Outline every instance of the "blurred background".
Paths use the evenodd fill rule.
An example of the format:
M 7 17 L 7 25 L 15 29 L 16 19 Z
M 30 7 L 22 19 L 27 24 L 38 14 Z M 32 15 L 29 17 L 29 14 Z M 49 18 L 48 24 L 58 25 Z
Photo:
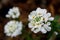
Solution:
M 5 40 L 7 38 L 4 33 L 4 31 L 3 33 L 4 26 L 7 22 L 8 21 L 10 20 L 8 19 L 4 16 L 8 13 L 9 9 L 13 7 L 14 6 L 15 6 L 19 7 L 21 14 L 21 19 L 24 23 L 25 21 L 26 23 L 29 12 L 31 12 L 31 11 L 36 9 L 37 7 L 41 7 L 43 9 L 44 8 L 48 10 L 48 12 L 51 12 L 52 16 L 59 15 L 60 15 L 60 0 L 0 0 L 0 40 Z M 15 40 L 17 39 L 18 40 L 22 40 L 18 38 L 20 37 L 16 38 Z M 60 39 L 58 38 L 60 37 L 56 38 L 56 39 Z M 23 18 L 25 19 L 22 19 Z

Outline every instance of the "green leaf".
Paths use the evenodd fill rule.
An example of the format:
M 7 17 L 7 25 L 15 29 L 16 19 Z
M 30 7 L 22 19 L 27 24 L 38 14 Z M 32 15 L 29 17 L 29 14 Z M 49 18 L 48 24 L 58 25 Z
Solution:
M 57 27 L 56 31 L 59 32 L 60 32 L 60 24 L 58 23 L 57 22 L 56 29 Z
M 47 40 L 49 40 L 49 39 L 53 34 L 55 30 L 56 32 L 56 26 L 57 22 L 53 21 L 51 23 L 51 28 L 52 28 L 48 35 L 47 36 Z
M 60 16 L 58 15 L 56 15 L 54 19 L 56 21 L 58 21 L 59 18 L 60 20 Z

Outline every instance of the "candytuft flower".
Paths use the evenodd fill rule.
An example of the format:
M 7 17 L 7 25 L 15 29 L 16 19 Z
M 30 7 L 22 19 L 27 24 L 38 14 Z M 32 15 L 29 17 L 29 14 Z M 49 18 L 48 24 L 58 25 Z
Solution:
M 47 10 L 45 9 L 37 8 L 36 11 L 34 11 L 30 12 L 29 17 L 28 15 L 28 20 L 29 22 L 28 27 L 32 29 L 30 30 L 34 32 L 34 33 L 38 33 L 40 31 L 43 33 L 47 33 L 47 31 L 51 31 L 51 26 L 50 28 L 51 22 L 49 22 L 55 20 L 53 19 L 55 18 L 51 17 L 51 13 L 47 13 Z
M 8 36 L 15 37 L 20 34 L 22 34 L 21 30 L 22 32 L 22 25 L 23 27 L 22 22 L 20 22 L 12 20 L 13 21 L 9 21 L 4 27 L 4 33 Z
M 8 14 L 5 16 L 8 18 L 13 18 L 14 19 L 19 17 L 20 15 L 19 8 L 18 7 L 14 7 L 10 9 L 9 8 Z

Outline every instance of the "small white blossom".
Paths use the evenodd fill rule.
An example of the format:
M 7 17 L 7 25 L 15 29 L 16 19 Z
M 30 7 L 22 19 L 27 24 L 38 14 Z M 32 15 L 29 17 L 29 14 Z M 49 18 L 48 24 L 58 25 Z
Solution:
M 22 32 L 22 25 L 23 27 L 22 22 L 20 22 L 12 20 L 13 21 L 9 21 L 4 27 L 4 33 L 8 36 L 15 37 L 20 34 L 22 34 L 21 30 Z
M 54 19 L 55 18 L 51 17 L 51 13 L 47 13 L 47 10 L 45 9 L 37 8 L 36 11 L 29 12 L 31 13 L 28 15 L 28 18 L 29 22 L 28 27 L 32 29 L 30 30 L 34 32 L 34 33 L 38 33 L 40 31 L 43 33 L 47 33 L 47 31 L 51 31 L 51 26 L 50 28 L 51 23 L 48 21 L 53 21 Z
M 58 32 L 55 31 L 54 33 L 57 35 L 58 35 Z
M 9 8 L 8 14 L 5 16 L 8 18 L 18 18 L 20 15 L 19 8 L 18 7 L 14 7 L 10 9 Z

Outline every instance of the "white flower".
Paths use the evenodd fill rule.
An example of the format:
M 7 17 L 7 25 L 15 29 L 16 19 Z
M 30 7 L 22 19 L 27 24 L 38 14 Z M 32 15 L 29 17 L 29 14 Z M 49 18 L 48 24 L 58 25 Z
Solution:
M 32 31 L 35 33 L 38 33 L 40 31 L 43 33 L 47 33 L 47 31 L 51 31 L 51 26 L 50 28 L 51 23 L 48 21 L 53 21 L 54 19 L 55 18 L 51 17 L 51 13 L 47 13 L 47 10 L 45 9 L 37 8 L 36 11 L 32 11 L 28 16 L 29 23 L 28 26 L 31 30 Z
M 15 37 L 23 32 L 21 32 L 22 30 L 22 22 L 20 22 L 12 20 L 13 21 L 9 21 L 4 27 L 4 34 L 5 32 L 7 36 Z
M 8 14 L 6 16 L 7 18 L 11 18 L 9 17 L 14 18 L 18 18 L 20 15 L 19 8 L 18 7 L 14 7 L 11 9 L 9 9 Z

